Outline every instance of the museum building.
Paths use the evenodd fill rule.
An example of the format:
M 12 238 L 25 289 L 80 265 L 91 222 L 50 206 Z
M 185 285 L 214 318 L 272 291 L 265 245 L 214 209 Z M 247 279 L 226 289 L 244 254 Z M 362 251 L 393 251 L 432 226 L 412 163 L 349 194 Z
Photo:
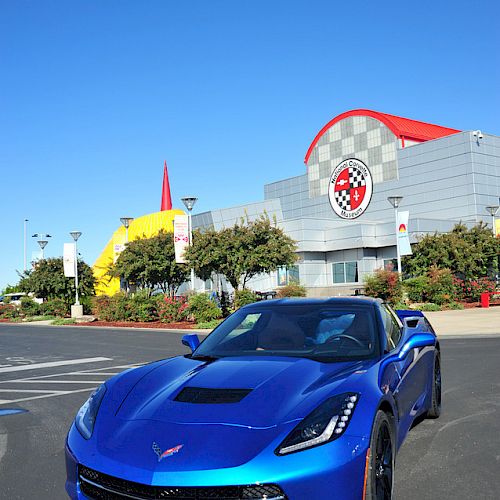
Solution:
M 193 228 L 212 227 L 218 229 L 232 225 L 242 217 L 253 219 L 264 213 L 276 218 L 279 226 L 297 242 L 299 259 L 295 268 L 256 277 L 249 286 L 256 291 L 270 291 L 294 279 L 305 286 L 311 296 L 348 294 L 361 287 L 365 275 L 393 263 L 396 257 L 396 226 L 394 209 L 387 199 L 392 196 L 402 196 L 400 210 L 409 211 L 408 229 L 411 243 L 425 233 L 448 232 L 459 221 L 472 225 L 482 220 L 491 225 L 493 219 L 485 207 L 499 205 L 500 189 L 500 137 L 483 133 L 479 130 L 463 131 L 364 109 L 359 109 L 343 113 L 334 118 L 321 129 L 312 142 L 305 156 L 306 174 L 264 185 L 264 200 L 241 206 L 213 210 L 193 215 Z M 214 283 L 198 283 L 198 288 L 211 289 Z M 500 220 L 496 220 L 496 231 L 500 235 Z

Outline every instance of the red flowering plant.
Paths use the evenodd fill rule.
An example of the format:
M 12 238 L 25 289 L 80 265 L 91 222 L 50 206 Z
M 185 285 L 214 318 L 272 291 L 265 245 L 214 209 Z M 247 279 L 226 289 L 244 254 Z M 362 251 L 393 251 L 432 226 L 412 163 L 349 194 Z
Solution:
M 496 291 L 496 283 L 493 281 L 485 277 L 468 280 L 464 280 L 454 277 L 453 282 L 458 299 L 468 302 L 479 302 L 481 294 L 485 292 L 492 293 Z
M 158 300 L 157 310 L 160 321 L 164 323 L 171 323 L 183 321 L 187 319 L 188 312 L 187 309 L 188 305 L 185 297 L 170 297 L 165 295 L 160 297 Z

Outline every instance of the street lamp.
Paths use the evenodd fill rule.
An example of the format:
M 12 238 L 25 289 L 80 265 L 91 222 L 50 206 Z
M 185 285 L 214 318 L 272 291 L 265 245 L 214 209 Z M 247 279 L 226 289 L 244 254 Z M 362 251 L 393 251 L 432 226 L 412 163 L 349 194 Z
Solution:
M 41 249 L 41 260 L 44 260 L 44 249 L 47 245 L 49 241 L 45 238 L 51 238 L 51 235 L 43 233 L 36 233 L 31 236 L 34 238 L 38 238 L 37 242 L 39 245 Z
M 74 254 L 75 276 L 75 306 L 80 306 L 78 290 L 78 262 L 77 241 L 82 233 L 79 231 L 74 231 L 70 232 L 70 234 L 75 241 L 74 250 Z
M 500 206 L 496 205 L 492 205 L 494 206 L 486 206 L 486 209 L 488 212 L 492 217 L 492 230 L 494 235 L 496 236 L 495 217 L 500 207 Z
M 128 231 L 130 224 L 130 222 L 135 218 L 131 217 L 122 217 L 121 216 L 120 221 L 125 228 L 126 232 L 125 244 L 126 243 L 128 243 Z
M 401 279 L 402 266 L 401 265 L 401 258 L 398 239 L 398 229 L 397 225 L 398 217 L 398 208 L 400 205 L 403 198 L 402 196 L 389 196 L 387 199 L 393 207 L 395 211 L 396 238 L 397 260 L 397 271 L 399 274 L 399 278 Z
M 190 197 L 185 197 L 181 198 L 181 200 L 185 206 L 188 211 L 188 222 L 189 244 L 191 247 L 192 243 L 192 216 L 191 212 L 198 198 L 192 196 Z M 195 282 L 194 270 L 195 269 L 191 268 L 191 290 L 194 291 L 194 280 Z

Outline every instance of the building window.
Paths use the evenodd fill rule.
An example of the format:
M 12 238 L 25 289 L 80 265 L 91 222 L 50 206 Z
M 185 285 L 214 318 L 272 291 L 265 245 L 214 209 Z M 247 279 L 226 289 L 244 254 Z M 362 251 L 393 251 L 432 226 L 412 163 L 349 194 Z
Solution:
M 299 266 L 293 266 L 289 268 L 284 267 L 278 268 L 277 273 L 277 286 L 285 286 L 291 284 L 300 284 Z
M 384 270 L 391 271 L 397 271 L 397 259 L 385 259 L 384 262 Z
M 333 283 L 358 283 L 358 266 L 356 260 L 351 262 L 332 263 Z

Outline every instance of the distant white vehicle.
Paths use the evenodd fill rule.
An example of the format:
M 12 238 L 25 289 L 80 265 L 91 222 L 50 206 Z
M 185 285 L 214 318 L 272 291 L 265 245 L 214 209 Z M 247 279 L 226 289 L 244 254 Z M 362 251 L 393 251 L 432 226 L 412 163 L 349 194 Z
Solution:
M 9 293 L 4 295 L 2 299 L 2 303 L 6 303 L 5 302 L 6 299 L 10 299 L 8 303 L 15 305 L 20 306 L 22 297 L 28 296 L 38 303 L 40 304 L 44 303 L 42 298 L 37 298 L 33 296 L 35 294 L 31 293 L 20 292 L 16 292 L 14 293 Z

